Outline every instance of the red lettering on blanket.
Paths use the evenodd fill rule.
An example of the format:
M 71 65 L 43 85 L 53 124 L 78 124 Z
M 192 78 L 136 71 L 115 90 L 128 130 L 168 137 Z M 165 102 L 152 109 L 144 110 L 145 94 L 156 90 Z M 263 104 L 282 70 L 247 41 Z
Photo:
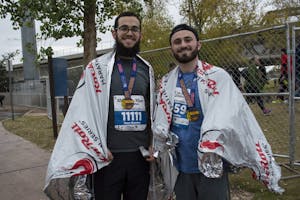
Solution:
M 202 62 L 202 66 L 204 71 L 210 70 L 210 69 L 214 66 L 205 62 Z
M 220 147 L 221 147 L 224 152 L 224 148 L 219 142 L 213 141 L 215 142 L 210 141 L 206 140 L 208 141 L 204 141 L 200 143 L 200 147 L 203 148 L 209 149 L 212 150 L 216 149 Z
M 199 76 L 203 76 L 204 74 L 204 70 L 199 68 L 197 70 L 197 75 Z
M 267 158 L 267 157 L 263 151 L 259 143 L 254 144 L 256 145 L 256 150 L 258 153 L 260 157 L 261 158 L 260 163 L 263 169 L 264 169 L 268 179 L 269 179 L 270 172 L 269 171 L 269 164 Z M 265 184 L 268 184 L 267 180 Z
M 87 148 L 85 149 L 91 150 L 89 149 L 93 150 L 100 159 L 101 160 L 106 162 L 108 161 L 107 158 L 104 157 L 98 149 L 99 148 L 94 147 L 92 142 L 90 142 L 90 140 L 86 133 L 85 133 L 77 123 L 73 123 L 75 124 L 71 127 L 75 133 L 76 133 L 83 139 L 81 140 L 82 144 Z
M 213 79 L 208 79 L 207 85 L 208 87 L 209 88 L 213 90 L 213 94 L 219 94 L 219 92 L 217 90 L 216 85 L 216 81 L 212 80 Z
M 168 112 L 166 103 L 163 99 L 161 94 L 161 96 L 160 100 L 159 105 L 160 103 L 167 117 L 168 123 L 171 124 L 171 116 L 170 112 Z
M 90 63 L 88 66 L 88 67 L 91 71 L 91 74 L 93 78 L 94 85 L 96 93 L 98 92 L 102 92 L 102 90 L 100 90 L 100 85 L 98 80 L 96 76 L 96 73 L 94 69 L 92 64 Z
M 78 160 L 73 166 L 70 170 L 79 169 L 77 168 L 82 167 L 85 169 L 76 174 L 73 175 L 75 176 L 77 175 L 92 174 L 94 170 L 94 166 L 92 161 L 86 158 L 84 159 Z
M 91 145 L 93 144 L 90 141 L 89 143 L 89 139 L 84 131 L 75 123 L 72 127 L 72 128 L 82 139 L 81 141 L 84 146 L 89 150 Z

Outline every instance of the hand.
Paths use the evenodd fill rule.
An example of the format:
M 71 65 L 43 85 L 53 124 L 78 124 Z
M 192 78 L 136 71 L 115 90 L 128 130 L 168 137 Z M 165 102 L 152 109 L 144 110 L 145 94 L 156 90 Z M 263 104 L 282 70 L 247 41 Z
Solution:
M 112 161 L 113 160 L 113 156 L 111 152 L 110 151 L 109 149 L 108 151 L 108 156 L 107 157 L 108 161 Z
M 223 172 L 223 162 L 220 156 L 216 154 L 211 152 L 206 152 L 208 153 L 203 153 L 201 158 L 200 170 L 206 177 L 213 178 L 218 178 L 222 176 Z
M 153 154 L 154 154 L 153 147 L 151 146 L 149 146 L 149 150 L 147 151 L 149 151 L 149 155 L 146 159 L 146 161 L 151 162 L 155 161 L 155 158 Z

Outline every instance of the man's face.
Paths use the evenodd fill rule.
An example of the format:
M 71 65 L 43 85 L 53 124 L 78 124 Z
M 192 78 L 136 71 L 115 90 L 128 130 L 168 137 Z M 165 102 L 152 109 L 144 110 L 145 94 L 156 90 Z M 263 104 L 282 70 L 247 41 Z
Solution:
M 117 29 L 113 30 L 112 34 L 117 43 L 118 42 L 125 48 L 129 49 L 133 48 L 136 44 L 138 44 L 141 38 L 140 23 L 138 19 L 136 17 L 132 16 L 123 16 L 125 17 L 120 17 L 118 21 L 118 25 Z
M 171 49 L 176 60 L 181 63 L 187 63 L 193 60 L 197 57 L 198 52 L 200 49 L 201 45 L 199 41 L 197 41 L 195 35 L 190 31 L 186 30 L 182 30 L 175 33 L 174 34 L 171 38 Z

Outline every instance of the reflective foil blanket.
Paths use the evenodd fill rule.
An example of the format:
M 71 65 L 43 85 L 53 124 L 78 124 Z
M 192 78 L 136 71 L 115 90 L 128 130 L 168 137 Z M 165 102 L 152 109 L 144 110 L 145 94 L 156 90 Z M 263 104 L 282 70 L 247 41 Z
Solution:
M 52 199 L 91 199 L 92 193 L 86 184 L 87 180 L 87 175 L 95 172 L 105 166 L 109 164 L 108 159 L 108 152 L 106 140 L 107 136 L 107 126 L 109 103 L 109 96 L 111 80 L 111 76 L 115 59 L 114 51 L 93 60 L 85 69 L 80 80 L 67 113 L 64 120 L 49 162 L 46 178 L 46 184 L 44 190 L 47 195 Z M 154 95 L 154 84 L 153 71 L 150 65 L 144 61 L 149 66 L 151 102 L 150 109 L 152 115 L 153 109 Z
M 284 190 L 277 184 L 281 177 L 281 169 L 275 161 L 273 157 L 271 148 L 252 112 L 247 103 L 227 72 L 221 68 L 213 66 L 207 63 L 199 61 L 197 73 L 199 95 L 204 117 L 203 123 L 201 128 L 200 137 L 198 148 L 198 162 L 199 170 L 206 176 L 212 178 L 216 178 L 221 176 L 223 171 L 223 159 L 231 164 L 238 167 L 247 167 L 253 170 L 255 177 L 262 182 L 272 191 L 281 194 Z M 157 105 L 155 117 L 152 127 L 154 138 L 154 146 L 157 151 L 163 152 L 168 151 L 170 156 L 164 156 L 160 159 L 168 159 L 172 163 L 172 155 L 174 155 L 168 146 L 170 146 L 170 141 L 174 141 L 170 132 L 170 126 L 172 118 L 172 110 L 174 102 L 174 92 L 179 71 L 177 67 L 162 78 L 157 99 Z M 174 188 L 174 177 L 164 181 L 168 188 Z M 176 174 L 172 171 L 177 170 L 173 167 L 168 167 L 168 169 L 161 169 L 162 173 Z

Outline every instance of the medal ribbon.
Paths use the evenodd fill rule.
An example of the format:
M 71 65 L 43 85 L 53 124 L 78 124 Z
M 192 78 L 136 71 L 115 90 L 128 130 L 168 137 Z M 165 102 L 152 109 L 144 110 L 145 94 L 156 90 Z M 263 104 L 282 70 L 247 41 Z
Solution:
M 187 103 L 188 107 L 188 109 L 190 109 L 194 107 L 195 95 L 195 90 L 197 82 L 197 78 L 196 73 L 198 67 L 196 67 L 194 72 L 194 76 L 191 87 L 191 93 L 189 94 L 187 90 L 186 86 L 183 79 L 183 74 L 181 70 L 179 70 L 178 78 L 181 88 L 183 94 Z
M 125 99 L 130 99 L 131 97 L 132 89 L 135 81 L 137 69 L 136 63 L 136 59 L 134 58 L 133 57 L 132 69 L 130 75 L 130 79 L 128 85 L 126 78 L 125 73 L 122 66 L 121 61 L 119 58 L 117 61 L 117 65 L 120 77 L 122 84 L 123 91 L 124 93 Z

